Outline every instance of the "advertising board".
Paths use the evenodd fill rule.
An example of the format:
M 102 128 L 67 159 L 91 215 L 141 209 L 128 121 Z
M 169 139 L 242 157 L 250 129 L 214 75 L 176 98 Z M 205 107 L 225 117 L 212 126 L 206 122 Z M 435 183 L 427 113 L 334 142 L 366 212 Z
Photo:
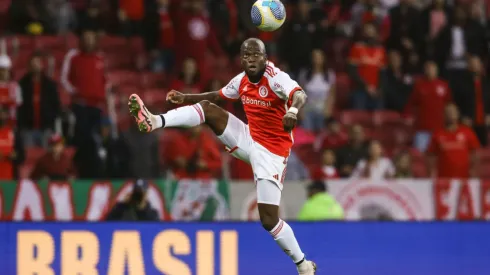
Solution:
M 181 223 L 109 223 L 65 222 L 49 223 L 5 222 L 0 224 L 0 266 L 4 275 L 52 275 L 56 274 L 71 275 L 106 275 L 151 275 L 155 274 L 178 275 L 270 275 L 274 274 L 289 275 L 297 274 L 294 265 L 258 223 L 249 222 Z M 490 223 L 480 222 L 430 222 L 426 223 L 394 222 L 338 222 L 300 223 L 290 222 L 299 243 L 309 259 L 315 260 L 319 267 L 318 274 L 350 275 L 354 274 L 373 275 L 490 275 L 490 237 Z

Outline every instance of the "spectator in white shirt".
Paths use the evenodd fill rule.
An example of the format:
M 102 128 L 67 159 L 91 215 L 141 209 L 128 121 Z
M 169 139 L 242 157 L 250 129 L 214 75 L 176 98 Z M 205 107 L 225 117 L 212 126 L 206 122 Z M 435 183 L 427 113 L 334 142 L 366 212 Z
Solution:
M 391 160 L 383 156 L 383 151 L 381 143 L 376 140 L 372 140 L 369 146 L 368 157 L 359 161 L 351 176 L 353 178 L 365 178 L 375 180 L 380 180 L 394 177 L 395 173 L 395 169 L 393 164 Z
M 335 75 L 334 71 L 328 68 L 326 64 L 325 55 L 323 51 L 318 49 L 312 50 L 311 64 L 310 68 L 300 72 L 299 80 L 302 87 L 307 91 L 308 97 L 308 102 L 304 108 L 304 112 L 303 127 L 316 132 L 322 130 L 324 127 L 325 118 L 328 118 L 332 114 L 335 98 Z

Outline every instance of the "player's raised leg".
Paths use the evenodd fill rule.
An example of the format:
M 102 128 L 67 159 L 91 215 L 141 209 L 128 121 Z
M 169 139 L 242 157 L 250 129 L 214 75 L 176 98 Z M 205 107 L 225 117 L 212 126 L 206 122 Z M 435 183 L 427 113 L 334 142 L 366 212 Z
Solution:
M 276 242 L 281 248 L 293 261 L 296 265 L 299 274 L 306 275 L 315 275 L 316 267 L 315 263 L 307 260 L 298 243 L 291 227 L 284 221 L 279 218 L 279 206 L 281 198 L 281 191 L 275 182 L 265 179 L 257 179 L 257 195 L 258 209 L 262 225 L 272 236 Z
M 216 135 L 221 135 L 224 131 L 226 127 L 228 119 L 228 112 L 207 100 L 203 100 L 192 105 L 180 107 L 163 114 L 158 115 L 154 115 L 148 110 L 139 96 L 135 94 L 130 96 L 128 104 L 131 115 L 134 117 L 139 127 L 140 131 L 149 132 L 153 131 L 156 129 L 166 127 L 175 127 L 190 128 L 205 123 L 213 130 Z

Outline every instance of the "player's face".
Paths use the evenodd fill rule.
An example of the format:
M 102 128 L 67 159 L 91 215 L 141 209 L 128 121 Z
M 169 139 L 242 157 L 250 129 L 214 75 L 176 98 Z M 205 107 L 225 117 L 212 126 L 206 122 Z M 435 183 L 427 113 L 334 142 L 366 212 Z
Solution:
M 477 57 L 472 57 L 471 59 L 470 57 L 469 64 L 470 70 L 475 73 L 480 73 L 482 71 L 482 67 L 481 60 Z
M 7 121 L 9 117 L 9 113 L 6 108 L 1 107 L 0 110 L 0 126 L 6 125 L 5 124 Z
M 95 32 L 91 31 L 87 31 L 83 33 L 83 38 L 82 36 L 83 41 L 83 45 L 86 51 L 92 51 L 95 49 L 97 41 L 97 35 Z
M 458 122 L 459 118 L 459 111 L 458 109 L 455 105 L 451 104 L 447 106 L 445 111 L 446 115 L 446 120 L 448 124 L 450 124 Z
M 323 154 L 323 164 L 326 165 L 334 165 L 335 163 L 335 156 L 332 150 L 326 150 Z
M 437 65 L 433 62 L 427 62 L 425 66 L 425 72 L 427 77 L 431 79 L 436 78 L 438 75 L 438 69 Z
M 370 153 L 371 157 L 376 158 L 381 156 L 382 154 L 382 148 L 380 143 L 376 141 L 373 141 L 370 146 Z
M 9 71 L 11 71 L 7 68 L 0 68 L 0 80 L 4 81 L 8 80 L 10 74 Z
M 266 54 L 260 46 L 254 43 L 250 43 L 243 46 L 240 53 L 242 70 L 243 69 L 248 76 L 257 76 L 262 73 L 265 68 L 266 62 L 267 61 Z
M 40 73 L 42 70 L 42 60 L 38 57 L 33 57 L 30 64 L 31 70 L 31 72 L 36 73 Z

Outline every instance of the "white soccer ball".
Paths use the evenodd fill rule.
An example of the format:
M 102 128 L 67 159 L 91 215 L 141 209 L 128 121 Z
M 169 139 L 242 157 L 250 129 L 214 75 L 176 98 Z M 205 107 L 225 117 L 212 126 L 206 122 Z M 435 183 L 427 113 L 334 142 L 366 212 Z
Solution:
M 251 18 L 254 25 L 260 30 L 269 32 L 274 31 L 278 29 L 282 26 L 285 21 L 286 17 L 286 11 L 284 6 L 282 2 L 278 0 L 257 0 L 253 5 L 251 11 Z

